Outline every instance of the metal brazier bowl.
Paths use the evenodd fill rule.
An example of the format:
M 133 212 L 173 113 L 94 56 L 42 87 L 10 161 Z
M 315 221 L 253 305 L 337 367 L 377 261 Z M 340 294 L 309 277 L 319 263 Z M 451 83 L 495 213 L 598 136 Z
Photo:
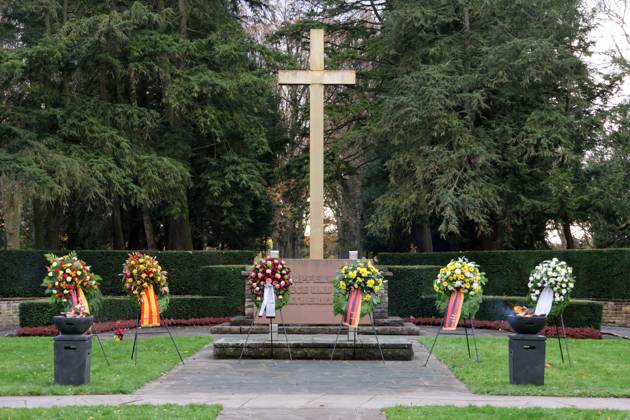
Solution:
M 83 317 L 78 317 L 54 316 L 53 319 L 55 325 L 62 335 L 80 335 L 86 332 L 90 327 L 93 323 L 94 319 L 93 316 Z
M 509 315 L 507 319 L 511 327 L 514 331 L 519 334 L 536 334 L 540 331 L 546 326 L 547 322 L 547 317 L 543 316 L 539 316 L 525 317 L 521 316 Z

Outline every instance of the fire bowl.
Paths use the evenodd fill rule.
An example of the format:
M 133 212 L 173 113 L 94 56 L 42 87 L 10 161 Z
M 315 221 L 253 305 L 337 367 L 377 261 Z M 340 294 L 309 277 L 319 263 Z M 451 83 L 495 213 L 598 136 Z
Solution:
M 84 333 L 89 329 L 92 324 L 94 320 L 93 316 L 83 317 L 75 317 L 77 318 L 62 316 L 54 316 L 53 319 L 55 325 L 62 335 L 80 335 Z
M 519 334 L 536 334 L 540 331 L 546 326 L 547 322 L 547 317 L 543 316 L 539 316 L 525 317 L 521 316 L 509 315 L 507 319 L 511 327 L 514 331 Z

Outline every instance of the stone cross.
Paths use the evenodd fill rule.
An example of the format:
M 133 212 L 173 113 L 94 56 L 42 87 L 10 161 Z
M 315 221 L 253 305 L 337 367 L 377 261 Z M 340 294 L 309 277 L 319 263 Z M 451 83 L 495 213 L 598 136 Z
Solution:
M 355 72 L 351 70 L 324 71 L 324 29 L 310 29 L 310 45 L 309 70 L 294 70 L 278 71 L 278 81 L 279 85 L 292 84 L 298 84 L 309 85 L 310 103 L 310 137 L 309 168 L 310 180 L 309 184 L 310 190 L 310 259 L 324 259 L 324 140 L 324 85 L 355 84 Z

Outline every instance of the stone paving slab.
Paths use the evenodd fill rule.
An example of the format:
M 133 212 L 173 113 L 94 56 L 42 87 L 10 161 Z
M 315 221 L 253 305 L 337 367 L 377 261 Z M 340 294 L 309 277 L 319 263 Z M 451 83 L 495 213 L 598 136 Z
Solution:
M 280 419 L 285 420 L 381 420 L 386 419 L 381 410 L 376 409 L 340 409 L 318 408 L 310 408 L 297 410 L 293 409 L 272 409 L 267 408 L 263 409 L 225 409 L 220 413 L 219 418 L 221 420 L 253 419 L 258 420 L 276 420 Z
M 462 383 L 439 361 L 433 359 L 427 367 L 422 366 L 428 354 L 426 348 L 417 342 L 417 337 L 398 336 L 385 339 L 385 342 L 399 343 L 405 341 L 413 345 L 414 357 L 413 361 L 386 361 L 336 360 L 332 361 L 316 360 L 263 360 L 244 359 L 240 361 L 232 359 L 213 359 L 213 349 L 211 344 L 186 361 L 186 365 L 179 365 L 166 375 L 138 390 L 136 394 L 141 395 L 164 393 L 175 395 L 204 392 L 211 393 L 266 393 L 274 389 L 281 389 L 288 393 L 303 394 L 326 394 L 341 395 L 364 394 L 397 395 L 405 391 L 423 392 L 425 390 L 435 390 L 472 395 Z M 309 339 L 321 342 L 331 341 L 335 336 L 304 337 L 298 335 L 289 337 L 290 340 L 304 340 Z M 217 340 L 229 340 L 241 337 L 227 336 L 216 336 Z M 370 342 L 374 337 L 362 337 L 361 342 Z
M 21 408 L 35 408 L 61 406 L 115 405 L 136 404 L 221 404 L 227 410 L 241 410 L 246 413 L 259 409 L 282 410 L 305 410 L 309 409 L 346 410 L 380 410 L 384 408 L 399 405 L 426 406 L 430 405 L 475 406 L 488 406 L 523 408 L 535 407 L 550 408 L 609 409 L 630 410 L 630 398 L 589 398 L 567 397 L 517 396 L 468 395 L 451 394 L 440 391 L 432 391 L 386 395 L 374 394 L 357 396 L 353 395 L 276 393 L 272 391 L 264 395 L 258 394 L 194 393 L 186 395 L 159 394 L 153 395 L 92 395 L 70 396 L 28 396 L 0 397 L 0 407 Z

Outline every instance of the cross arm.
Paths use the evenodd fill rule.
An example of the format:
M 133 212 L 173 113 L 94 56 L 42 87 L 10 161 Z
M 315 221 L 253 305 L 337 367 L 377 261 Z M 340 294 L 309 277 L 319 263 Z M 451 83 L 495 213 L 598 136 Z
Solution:
M 356 84 L 356 75 L 355 71 L 349 70 L 323 70 L 319 71 L 313 70 L 282 70 L 278 72 L 278 84 L 351 84 Z

